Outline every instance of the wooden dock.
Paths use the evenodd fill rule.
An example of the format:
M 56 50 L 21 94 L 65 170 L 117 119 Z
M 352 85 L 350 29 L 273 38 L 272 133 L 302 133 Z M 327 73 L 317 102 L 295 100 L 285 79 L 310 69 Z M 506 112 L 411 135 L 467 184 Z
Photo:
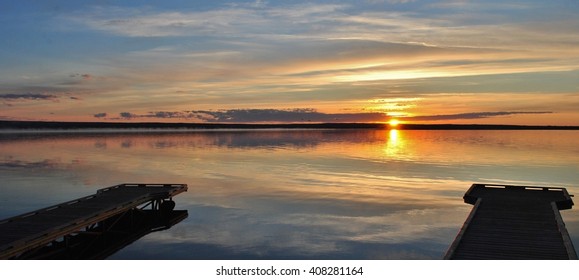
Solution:
M 84 197 L 10 218 L 0 221 L 0 259 L 7 259 L 16 258 L 32 250 L 42 248 L 49 244 L 61 241 L 72 235 L 95 232 L 91 229 L 102 227 L 103 222 L 117 224 L 111 218 L 122 217 L 124 213 L 128 213 L 135 209 L 149 207 L 159 213 L 173 211 L 174 204 L 172 197 L 187 190 L 187 185 L 183 184 L 122 184 L 98 190 L 96 194 Z
M 540 187 L 485 184 L 473 184 L 464 196 L 464 201 L 474 206 L 465 223 L 445 255 L 444 259 L 460 259 L 507 260 L 511 259 L 526 260 L 537 259 L 542 260 L 565 259 L 577 259 L 576 253 L 559 211 L 572 208 L 573 204 L 571 197 L 565 188 Z

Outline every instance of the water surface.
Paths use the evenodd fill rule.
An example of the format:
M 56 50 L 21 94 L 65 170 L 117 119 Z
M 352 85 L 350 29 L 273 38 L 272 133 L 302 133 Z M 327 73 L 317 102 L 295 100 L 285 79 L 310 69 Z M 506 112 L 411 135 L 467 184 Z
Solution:
M 190 190 L 176 197 L 177 209 L 189 210 L 189 217 L 169 230 L 152 233 L 116 253 L 110 259 L 441 259 L 472 207 L 462 202 L 462 196 L 472 183 L 498 183 L 566 187 L 573 194 L 579 193 L 579 131 L 467 131 L 327 130 L 227 130 L 205 131 L 129 131 L 113 130 L 40 133 L 0 133 L 0 219 L 94 193 L 97 189 L 122 183 L 187 183 Z M 574 209 L 561 212 L 574 243 L 579 245 L 579 212 Z

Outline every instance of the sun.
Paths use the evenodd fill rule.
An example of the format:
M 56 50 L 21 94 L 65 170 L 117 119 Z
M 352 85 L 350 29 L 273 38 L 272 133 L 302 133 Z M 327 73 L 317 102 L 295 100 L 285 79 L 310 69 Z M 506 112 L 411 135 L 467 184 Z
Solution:
M 395 128 L 400 124 L 399 120 L 395 119 L 390 119 L 388 123 L 390 127 Z

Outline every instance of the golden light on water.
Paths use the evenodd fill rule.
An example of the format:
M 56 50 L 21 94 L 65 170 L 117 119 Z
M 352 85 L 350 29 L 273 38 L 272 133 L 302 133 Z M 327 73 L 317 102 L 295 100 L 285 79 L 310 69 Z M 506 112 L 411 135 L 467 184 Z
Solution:
M 383 149 L 384 154 L 388 157 L 391 158 L 398 158 L 403 152 L 404 154 L 404 139 L 400 136 L 400 132 L 396 129 L 393 128 L 388 131 L 388 135 L 387 140 Z
M 394 145 L 394 146 L 398 145 L 398 138 L 399 134 L 398 130 L 394 129 L 393 129 L 389 131 L 389 134 L 388 143 Z

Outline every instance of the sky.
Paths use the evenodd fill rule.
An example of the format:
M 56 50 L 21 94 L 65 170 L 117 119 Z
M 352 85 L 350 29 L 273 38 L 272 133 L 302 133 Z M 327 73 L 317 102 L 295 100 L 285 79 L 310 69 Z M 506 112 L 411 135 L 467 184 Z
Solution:
M 175 0 L 153 1 L 58 1 L 7 0 L 0 2 L 0 120 L 255 123 L 305 122 L 385 122 L 393 118 L 409 123 L 506 124 L 541 125 L 579 125 L 579 0 L 470 1 L 462 0 L 256 1 L 195 1 Z

